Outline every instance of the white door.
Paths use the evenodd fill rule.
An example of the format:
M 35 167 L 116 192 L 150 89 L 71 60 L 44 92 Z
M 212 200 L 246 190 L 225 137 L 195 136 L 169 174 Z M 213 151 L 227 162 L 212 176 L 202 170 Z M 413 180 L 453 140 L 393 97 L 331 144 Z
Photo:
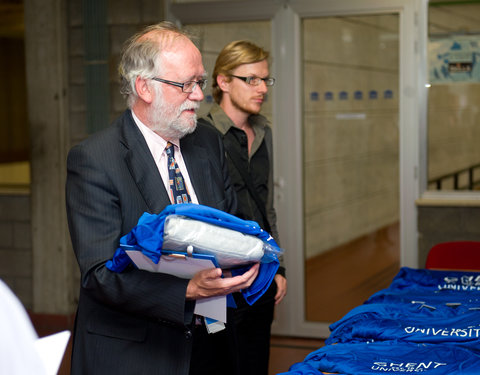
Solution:
M 421 107 L 424 84 L 422 57 L 425 4 L 424 0 L 358 1 L 232 1 L 181 3 L 170 4 L 171 15 L 185 25 L 193 25 L 206 35 L 204 53 L 208 62 L 229 36 L 232 40 L 247 37 L 261 44 L 269 41 L 273 62 L 271 72 L 277 81 L 265 113 L 273 120 L 276 187 L 276 204 L 282 245 L 285 249 L 289 291 L 285 300 L 276 310 L 274 333 L 296 336 L 328 337 L 328 325 L 373 292 L 389 283 L 399 266 L 417 266 L 416 218 L 415 201 L 419 192 L 418 177 Z M 364 249 L 353 254 L 353 268 L 344 262 L 347 244 L 364 244 Z M 383 243 L 371 251 L 371 244 Z M 332 259 L 340 253 L 340 261 Z

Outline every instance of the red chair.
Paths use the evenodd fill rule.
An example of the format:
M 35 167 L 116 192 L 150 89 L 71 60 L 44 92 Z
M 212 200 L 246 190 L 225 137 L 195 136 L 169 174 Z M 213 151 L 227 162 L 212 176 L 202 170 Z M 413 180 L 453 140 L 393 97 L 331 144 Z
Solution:
M 427 256 L 425 267 L 428 269 L 465 270 L 480 270 L 480 241 L 454 241 L 435 244 L 430 250 Z

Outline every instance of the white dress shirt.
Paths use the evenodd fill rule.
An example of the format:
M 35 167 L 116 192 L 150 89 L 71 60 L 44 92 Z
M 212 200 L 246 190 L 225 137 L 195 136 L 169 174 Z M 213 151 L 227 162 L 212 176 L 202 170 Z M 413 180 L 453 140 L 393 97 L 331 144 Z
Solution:
M 170 189 L 168 168 L 167 167 L 167 157 L 165 149 L 168 142 L 140 121 L 132 110 L 132 115 L 135 122 L 144 137 L 147 144 L 156 164 L 169 197 L 171 198 Z M 181 152 L 180 146 L 180 141 L 177 139 L 169 142 L 174 145 L 175 153 L 175 159 L 184 179 L 189 194 L 193 203 L 199 204 L 184 161 Z

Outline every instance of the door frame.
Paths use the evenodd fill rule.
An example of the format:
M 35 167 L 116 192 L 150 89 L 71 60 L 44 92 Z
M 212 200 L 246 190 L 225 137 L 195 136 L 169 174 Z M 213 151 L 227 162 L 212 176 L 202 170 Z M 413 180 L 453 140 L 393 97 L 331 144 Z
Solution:
M 276 205 L 282 247 L 286 250 L 285 254 L 288 282 L 288 293 L 284 301 L 277 307 L 272 332 L 281 335 L 308 337 L 329 337 L 329 323 L 305 321 L 303 189 L 297 182 L 303 180 L 302 121 L 301 26 L 302 18 L 386 14 L 399 14 L 399 135 L 400 165 L 399 169 L 400 193 L 400 266 L 418 267 L 417 209 L 415 203 L 426 186 L 426 170 L 426 138 L 427 72 L 426 68 L 428 0 L 318 0 L 239 0 L 231 1 L 180 3 L 165 2 L 167 18 L 182 24 L 239 21 L 270 20 L 272 25 L 272 73 L 277 79 L 273 101 L 275 165 Z

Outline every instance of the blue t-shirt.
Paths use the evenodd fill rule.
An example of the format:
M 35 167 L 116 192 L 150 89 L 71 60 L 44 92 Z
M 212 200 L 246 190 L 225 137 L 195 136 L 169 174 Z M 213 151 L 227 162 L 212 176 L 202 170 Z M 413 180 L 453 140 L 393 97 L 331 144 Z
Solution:
M 413 289 L 397 290 L 387 288 L 376 293 L 369 297 L 365 304 L 376 303 L 423 303 L 427 305 L 438 306 L 438 305 L 461 306 L 472 308 L 480 308 L 480 293 L 462 292 L 451 289 L 434 290 L 428 289 Z
M 471 310 L 463 306 L 455 307 L 440 305 L 436 308 L 427 307 L 421 304 L 371 304 L 358 306 L 352 310 L 341 319 L 330 326 L 332 332 L 325 344 L 353 342 L 371 342 L 391 340 L 395 340 L 422 343 L 444 343 L 457 344 L 480 350 L 480 310 Z
M 322 372 L 313 367 L 312 365 L 307 362 L 300 362 L 291 366 L 288 372 L 281 373 L 276 375 L 287 375 L 285 374 L 292 375 L 321 375 L 325 373 L 323 372 Z
M 390 341 L 379 343 L 362 343 L 327 345 L 308 355 L 302 363 L 292 365 L 289 371 L 281 375 L 317 374 L 311 370 L 312 368 L 320 372 L 328 372 L 342 374 L 362 375 L 383 374 L 413 374 L 436 375 L 449 375 L 456 374 L 471 375 L 480 373 L 480 356 L 473 351 L 460 347 L 437 344 L 433 345 L 429 344 L 399 343 Z
M 417 269 L 402 267 L 388 288 L 390 290 L 445 290 L 453 290 L 461 292 L 465 292 L 480 293 L 480 272 L 466 271 L 443 271 L 424 269 Z

